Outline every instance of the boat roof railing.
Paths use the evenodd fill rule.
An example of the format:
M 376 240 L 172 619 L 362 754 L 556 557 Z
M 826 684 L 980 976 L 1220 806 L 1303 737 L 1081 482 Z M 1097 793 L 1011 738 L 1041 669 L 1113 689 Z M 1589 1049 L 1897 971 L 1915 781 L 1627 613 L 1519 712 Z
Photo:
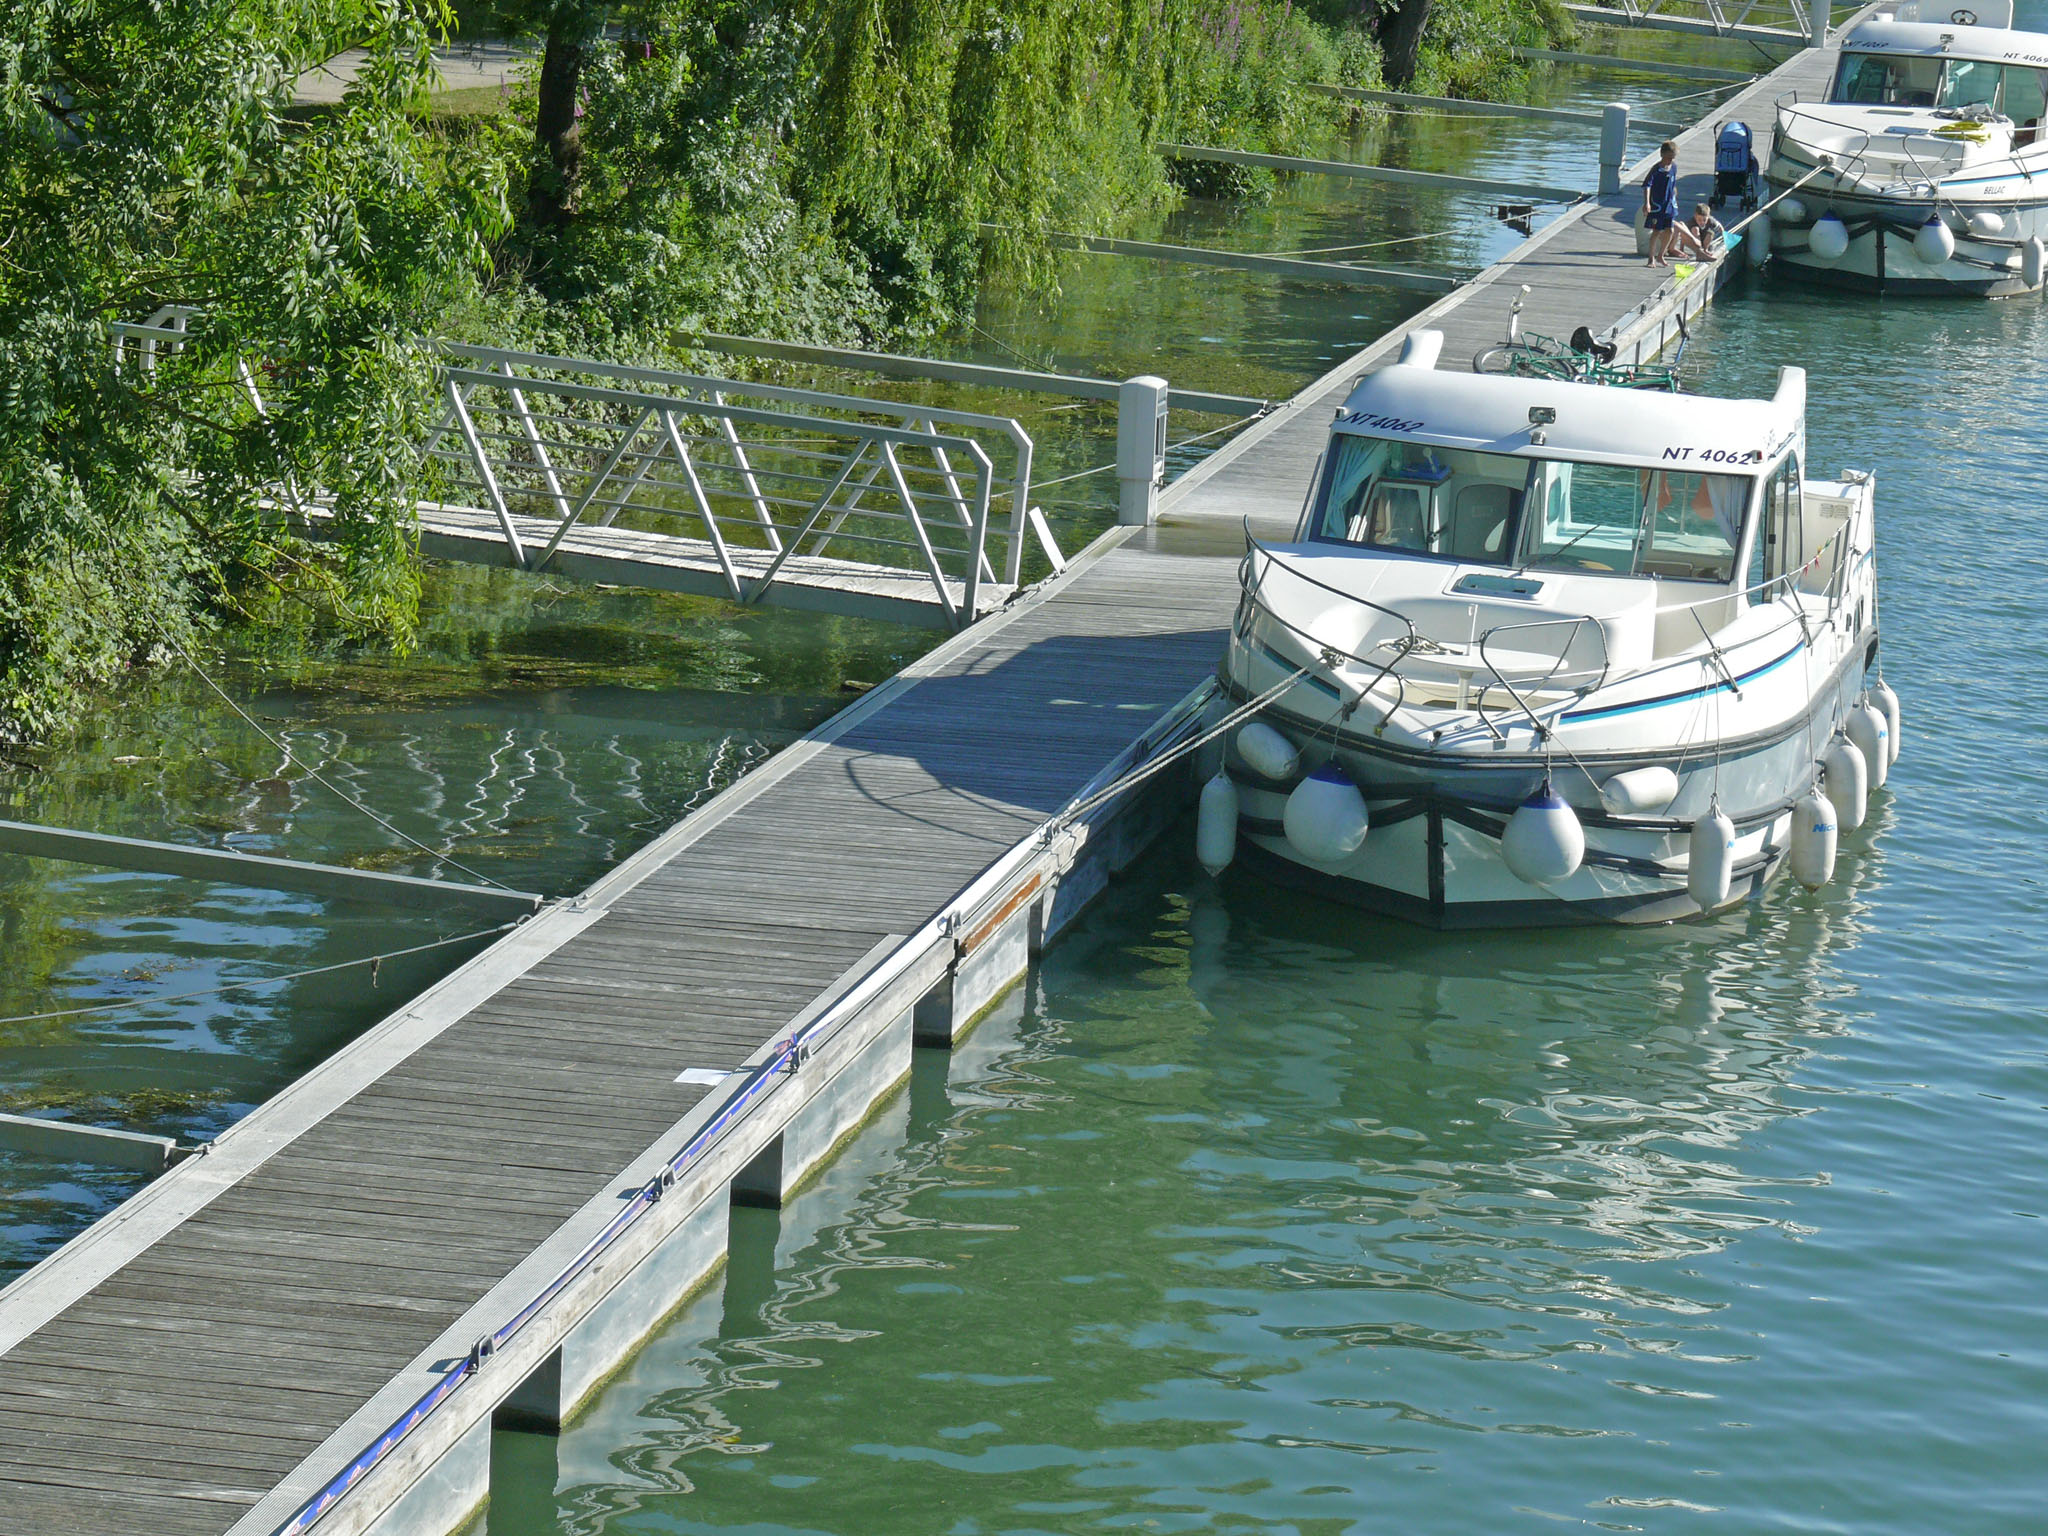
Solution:
M 1361 700 L 1390 677 L 1398 690 L 1387 719 L 1407 703 L 1407 681 L 1398 668 L 1410 655 L 1435 649 L 1436 643 L 1416 630 L 1412 620 L 1395 610 L 1318 579 L 1254 536 L 1246 523 L 1247 554 L 1240 570 L 1242 601 L 1318 651 L 1333 670 L 1340 658 L 1380 670 L 1359 692 Z M 1263 555 L 1266 570 L 1276 566 L 1291 577 L 1347 601 L 1388 616 L 1402 626 L 1403 633 L 1379 641 L 1363 654 L 1329 643 L 1281 615 L 1261 594 L 1265 571 L 1255 562 Z M 1742 598 L 1759 597 L 1766 601 L 1793 595 L 1816 569 L 1830 566 L 1824 594 L 1830 615 L 1842 603 L 1846 584 L 1849 523 L 1845 522 L 1798 567 L 1735 591 L 1720 591 L 1692 602 L 1658 609 L 1659 617 L 1691 613 L 1700 626 L 1703 641 L 1717 657 L 1720 648 L 1700 615 L 1704 609 Z M 1590 624 L 1601 642 L 1602 656 L 1598 677 L 1565 690 L 1583 698 L 1605 684 L 1612 666 L 1603 631 L 1593 616 L 1563 613 L 1553 617 L 1492 627 L 1477 637 L 1480 661 L 1497 685 L 1507 691 L 1531 722 L 1542 726 L 1531 701 L 1525 701 L 1486 652 L 1486 640 L 1514 629 L 1570 626 L 1553 672 L 1530 692 L 1556 681 L 1566 662 L 1566 654 L 1583 624 Z M 1795 601 L 1780 621 L 1752 639 L 1764 639 L 1796 626 L 1810 640 L 1807 612 Z M 1682 654 L 1629 675 L 1640 678 L 1687 664 Z M 1383 663 L 1374 657 L 1390 648 L 1392 653 Z

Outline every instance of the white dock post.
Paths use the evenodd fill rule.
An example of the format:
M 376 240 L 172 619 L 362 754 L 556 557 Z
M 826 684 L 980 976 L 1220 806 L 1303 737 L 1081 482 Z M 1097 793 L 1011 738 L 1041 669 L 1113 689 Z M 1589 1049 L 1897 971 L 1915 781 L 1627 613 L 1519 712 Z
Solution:
M 1621 173 L 1626 161 L 1630 109 L 1626 103 L 1610 103 L 1603 108 L 1599 156 L 1599 194 L 1604 197 L 1620 194 L 1621 189 Z
M 1807 12 L 1809 27 L 1809 45 L 1815 49 L 1827 46 L 1831 9 L 1830 0 L 1807 0 Z
M 1129 525 L 1148 525 L 1156 519 L 1158 487 L 1163 479 L 1168 405 L 1168 382 L 1155 376 L 1140 376 L 1123 381 L 1119 396 L 1117 468 L 1120 490 L 1118 523 Z

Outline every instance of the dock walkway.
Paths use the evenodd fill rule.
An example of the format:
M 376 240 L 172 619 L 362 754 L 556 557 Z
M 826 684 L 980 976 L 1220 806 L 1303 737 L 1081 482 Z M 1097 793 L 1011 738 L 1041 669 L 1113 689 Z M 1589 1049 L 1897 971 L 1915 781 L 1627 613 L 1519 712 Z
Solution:
M 911 1067 L 911 1041 L 952 1039 L 1174 810 L 1173 795 L 1113 802 L 1057 837 L 1040 831 L 1086 784 L 1107 782 L 1171 733 L 1216 662 L 1235 601 L 1240 519 L 1269 534 L 1290 532 L 1334 405 L 1416 325 L 1443 328 L 1447 366 L 1497 340 L 1515 283 L 1534 287 L 1524 324 L 1560 336 L 1584 322 L 1650 351 L 1670 315 L 1705 302 L 1718 273 L 1676 285 L 1634 260 L 1628 196 L 1576 209 L 1486 273 L 1324 377 L 1165 492 L 1160 526 L 1113 530 L 1060 577 L 952 639 L 664 835 L 574 901 L 550 905 L 0 1294 L 0 1524 L 10 1536 L 240 1536 L 304 1530 L 432 1535 L 458 1527 L 486 1490 L 492 1421 L 559 1422 L 720 1258 L 729 1199 L 779 1201 Z M 1829 60 L 1803 54 L 1721 113 L 1764 119 L 1773 96 L 1824 77 Z M 1711 123 L 1682 139 L 1688 195 L 1711 170 Z

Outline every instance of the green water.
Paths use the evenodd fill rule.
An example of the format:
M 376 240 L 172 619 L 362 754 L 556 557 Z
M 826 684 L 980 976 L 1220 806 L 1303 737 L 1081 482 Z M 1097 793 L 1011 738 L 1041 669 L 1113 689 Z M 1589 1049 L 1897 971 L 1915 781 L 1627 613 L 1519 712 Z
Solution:
M 2048 487 L 2034 427 L 2048 401 L 2048 311 L 2040 304 L 1877 303 L 1770 289 L 1717 308 L 1694 355 L 1715 391 L 1765 393 L 1784 358 L 1811 368 L 1815 460 L 1879 472 L 1887 674 L 1905 699 L 1904 756 L 1868 827 L 1848 838 L 1838 880 L 1817 897 L 1781 885 L 1760 907 L 1712 925 L 1447 937 L 1331 909 L 1236 874 L 1210 882 L 1175 845 L 1134 871 L 1048 959 L 1022 1013 L 941 1063 L 783 1220 L 741 1212 L 728 1278 L 681 1313 L 560 1441 L 500 1435 L 490 1533 L 1288 1531 L 2010 1532 L 2038 1528 L 2048 1487 L 2048 1241 L 2048 1047 L 2039 999 L 2048 760 L 2027 668 L 2048 641 L 2039 510 Z

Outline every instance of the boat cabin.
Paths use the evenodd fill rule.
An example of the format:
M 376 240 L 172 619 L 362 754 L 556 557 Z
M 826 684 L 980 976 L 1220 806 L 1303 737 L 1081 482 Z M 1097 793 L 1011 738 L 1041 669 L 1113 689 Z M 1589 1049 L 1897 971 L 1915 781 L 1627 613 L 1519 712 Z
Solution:
M 1988 130 L 2003 129 L 2001 149 L 2022 148 L 2037 141 L 2048 112 L 2048 36 L 1996 26 L 1913 20 L 1882 14 L 1853 28 L 1843 40 L 1839 63 L 1826 100 L 1828 105 L 1873 108 L 1863 125 L 1874 134 L 1915 135 L 1927 133 L 1930 112 L 1947 119 L 1938 132 L 1989 142 Z M 1981 11 L 1960 10 L 1956 15 L 1981 16 Z
M 1802 480 L 1804 373 L 1788 367 L 1772 401 L 1735 400 L 1437 370 L 1435 332 L 1412 337 L 1401 363 L 1362 378 L 1339 413 L 1293 552 L 1370 603 L 1398 609 L 1425 630 L 1442 618 L 1460 630 L 1562 612 L 1594 615 L 1618 642 L 1630 631 L 1641 642 L 1624 648 L 1665 656 L 1690 647 L 1771 597 L 1766 584 L 1802 566 L 1815 539 Z M 1348 573 L 1326 555 L 1380 566 Z

